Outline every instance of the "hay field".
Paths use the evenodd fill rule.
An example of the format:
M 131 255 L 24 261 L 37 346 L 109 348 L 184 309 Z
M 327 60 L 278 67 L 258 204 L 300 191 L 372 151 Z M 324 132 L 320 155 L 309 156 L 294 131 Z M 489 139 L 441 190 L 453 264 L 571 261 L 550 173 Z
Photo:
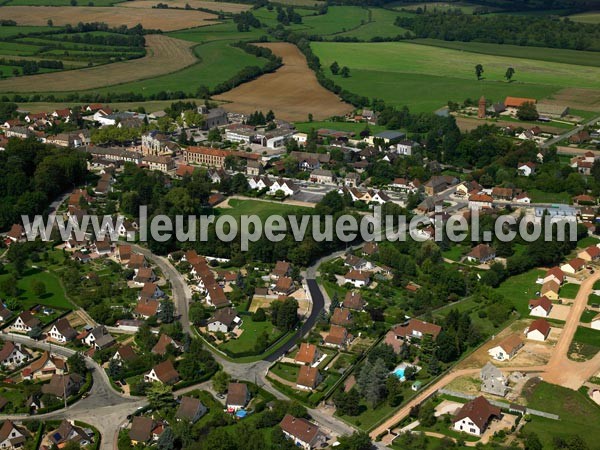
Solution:
M 115 7 L 71 7 L 62 6 L 58 7 L 40 6 L 5 6 L 0 8 L 0 16 L 6 20 L 14 20 L 20 25 L 46 26 L 49 19 L 57 26 L 82 22 L 104 22 L 111 26 L 119 26 L 124 25 L 131 27 L 140 24 L 147 29 L 159 29 L 163 31 L 170 31 L 187 28 L 209 25 L 213 22 L 208 19 L 215 19 L 216 15 L 198 11 L 191 11 L 171 9 L 150 9 L 132 8 L 125 10 Z
M 162 35 L 146 35 L 147 55 L 138 59 L 83 69 L 43 74 L 0 80 L 0 92 L 30 92 L 34 90 L 42 90 L 46 92 L 77 91 L 124 83 L 146 78 L 151 78 L 173 72 L 191 65 L 197 62 L 191 48 L 195 44 L 188 42 Z
M 160 2 L 169 5 L 170 8 L 185 8 L 187 3 L 192 8 L 203 8 L 230 13 L 237 13 L 248 10 L 251 5 L 249 4 L 240 4 L 224 2 L 217 2 L 201 0 L 164 0 Z M 127 1 L 117 5 L 120 7 L 150 9 L 152 9 L 158 2 L 154 0 L 135 0 L 133 1 Z
M 256 110 L 267 111 L 271 108 L 279 118 L 292 121 L 305 120 L 310 112 L 316 120 L 336 115 L 342 115 L 353 110 L 352 106 L 341 101 L 336 95 L 325 89 L 319 84 L 314 74 L 308 67 L 304 56 L 294 45 L 286 43 L 268 43 L 263 45 L 282 58 L 284 65 L 274 73 L 266 74 L 251 82 L 243 84 L 228 92 L 216 97 L 216 99 L 231 102 L 222 106 L 227 110 L 250 113 Z
M 592 11 L 594 12 L 589 12 L 568 16 L 569 19 L 575 22 L 587 23 L 592 24 L 600 24 L 600 11 Z

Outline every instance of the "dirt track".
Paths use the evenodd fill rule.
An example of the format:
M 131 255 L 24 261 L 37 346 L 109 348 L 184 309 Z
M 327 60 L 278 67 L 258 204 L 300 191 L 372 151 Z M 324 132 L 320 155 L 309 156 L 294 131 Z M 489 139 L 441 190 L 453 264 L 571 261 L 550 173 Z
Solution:
M 147 53 L 143 58 L 88 68 L 5 79 L 0 81 L 0 92 L 30 92 L 34 90 L 47 92 L 83 90 L 129 82 L 144 78 L 151 78 L 178 70 L 193 64 L 197 61 L 191 50 L 193 43 L 161 35 L 146 35 Z
M 53 21 L 54 25 L 63 25 L 70 24 L 75 25 L 79 22 L 104 22 L 111 26 L 127 25 L 129 28 L 141 23 L 145 29 L 159 29 L 163 31 L 171 31 L 181 29 L 208 25 L 215 22 L 206 21 L 209 19 L 216 19 L 216 15 L 198 11 L 188 11 L 172 9 L 147 9 L 135 8 L 123 9 L 119 7 L 110 7 L 30 6 L 3 6 L 0 10 L 1 19 L 13 19 L 20 25 L 46 26 L 49 19 Z
M 334 94 L 320 86 L 314 74 L 308 67 L 304 56 L 294 45 L 287 43 L 270 43 L 261 45 L 271 49 L 275 54 L 282 57 L 284 65 L 274 73 L 266 74 L 251 82 L 243 84 L 232 90 L 216 97 L 216 99 L 231 102 L 222 106 L 227 110 L 248 113 L 258 110 L 267 111 L 272 108 L 278 118 L 293 121 L 307 120 L 308 114 L 312 113 L 316 120 L 322 119 L 335 115 L 342 115 L 353 110 L 352 106 L 343 102 Z

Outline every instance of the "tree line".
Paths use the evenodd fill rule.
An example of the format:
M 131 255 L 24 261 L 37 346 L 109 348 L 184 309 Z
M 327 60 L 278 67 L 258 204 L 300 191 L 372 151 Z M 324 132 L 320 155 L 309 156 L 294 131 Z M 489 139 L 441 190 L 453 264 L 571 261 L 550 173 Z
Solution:
M 481 15 L 468 15 L 460 13 L 437 13 L 409 16 L 398 16 L 394 22 L 397 26 L 411 30 L 417 38 L 429 38 L 449 41 L 478 42 L 544 47 L 579 50 L 591 50 L 600 51 L 600 29 L 597 25 L 573 22 L 567 18 L 563 19 L 550 16 L 532 16 L 502 15 L 489 16 Z

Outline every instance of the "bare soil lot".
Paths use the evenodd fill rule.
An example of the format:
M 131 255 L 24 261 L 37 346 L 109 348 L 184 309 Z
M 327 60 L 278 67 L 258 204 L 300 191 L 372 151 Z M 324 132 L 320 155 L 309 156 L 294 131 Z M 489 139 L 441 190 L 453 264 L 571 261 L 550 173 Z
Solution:
M 486 123 L 495 125 L 499 127 L 517 126 L 521 125 L 517 122 L 499 120 L 490 121 L 472 118 L 464 117 L 456 117 L 456 121 L 457 125 L 462 132 L 470 131 Z M 540 127 L 540 129 L 544 132 L 555 134 L 561 134 L 565 132 L 565 130 L 560 128 L 542 124 L 536 122 L 535 125 Z M 528 126 L 524 124 L 520 126 L 523 126 L 524 128 Z
M 566 320 L 570 311 L 570 307 L 566 305 L 560 305 L 554 304 L 556 305 L 553 305 L 552 309 L 549 315 L 549 318 L 553 319 L 562 320 Z
M 301 52 L 293 45 L 288 43 L 269 43 L 261 45 L 271 49 L 276 55 L 282 57 L 284 65 L 274 73 L 266 74 L 253 81 L 243 84 L 232 90 L 216 97 L 216 99 L 231 102 L 222 106 L 227 110 L 247 113 L 251 113 L 257 110 L 267 111 L 272 108 L 278 118 L 292 121 L 305 120 L 310 112 L 316 120 L 336 115 L 342 115 L 353 110 L 352 106 L 341 101 L 336 95 L 325 89 L 318 83 L 314 74 L 308 67 L 305 59 Z
M 554 94 L 552 98 L 548 99 L 544 99 L 544 103 L 551 103 L 561 105 L 568 105 L 574 109 L 588 110 L 597 111 L 600 107 L 600 90 L 577 88 L 565 88 Z
M 132 8 L 125 10 L 118 7 L 63 7 L 33 6 L 5 6 L 0 9 L 0 16 L 6 20 L 14 20 L 20 25 L 46 26 L 49 19 L 53 21 L 54 25 L 63 25 L 70 24 L 75 25 L 79 22 L 104 22 L 111 26 L 119 26 L 124 25 L 131 27 L 140 24 L 147 29 L 159 29 L 163 31 L 168 31 L 208 25 L 212 23 L 209 19 L 216 19 L 216 15 L 199 11 L 168 9 L 152 9 Z
M 48 92 L 83 90 L 119 84 L 146 78 L 151 78 L 178 70 L 193 64 L 197 61 L 191 50 L 194 43 L 181 40 L 162 35 L 146 35 L 147 53 L 143 58 L 99 66 L 75 70 L 11 78 L 0 81 L 0 92 L 25 92 L 34 90 Z
M 219 11 L 237 13 L 248 10 L 250 8 L 250 4 L 238 4 L 234 3 L 218 2 L 199 0 L 164 0 L 160 3 L 168 4 L 170 8 L 185 8 L 187 3 L 192 8 L 204 8 Z M 154 0 L 135 0 L 133 1 L 128 1 L 118 4 L 118 7 L 152 9 L 158 2 Z

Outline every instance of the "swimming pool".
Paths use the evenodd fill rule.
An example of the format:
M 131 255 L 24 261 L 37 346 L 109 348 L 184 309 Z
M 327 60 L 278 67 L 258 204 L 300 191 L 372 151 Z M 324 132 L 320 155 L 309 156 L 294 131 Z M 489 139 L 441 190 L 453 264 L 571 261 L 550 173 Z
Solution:
M 401 380 L 405 381 L 405 372 L 406 366 L 398 366 L 393 372 L 394 375 Z

